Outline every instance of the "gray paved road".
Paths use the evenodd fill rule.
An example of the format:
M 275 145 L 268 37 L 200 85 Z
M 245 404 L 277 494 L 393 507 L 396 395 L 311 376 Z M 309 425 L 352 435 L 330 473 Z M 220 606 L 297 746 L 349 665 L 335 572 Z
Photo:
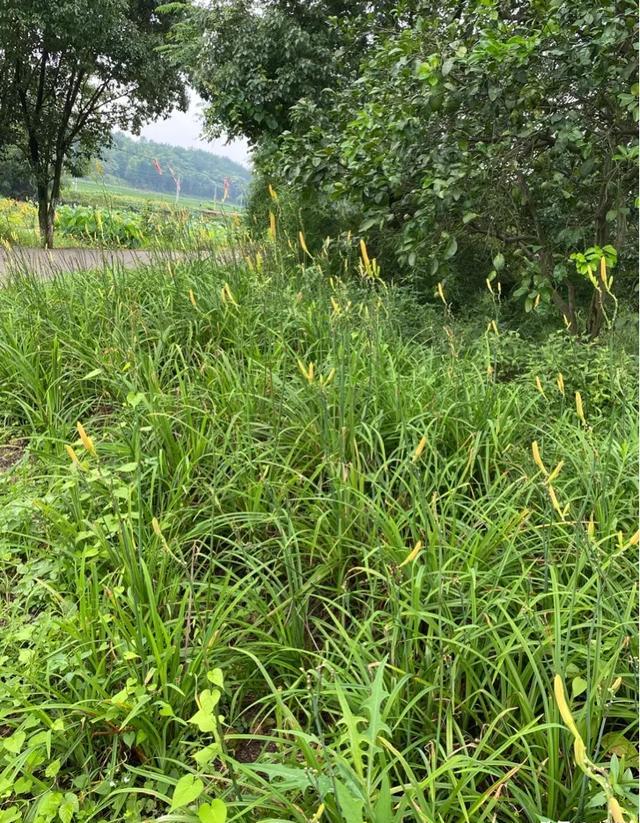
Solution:
M 0 248 L 0 279 L 5 279 L 14 272 L 27 271 L 43 277 L 50 277 L 58 273 L 70 272 L 110 266 L 114 264 L 130 268 L 146 264 L 162 257 L 181 256 L 177 253 L 140 250 L 104 250 L 98 249 L 64 248 L 49 250 L 38 248 L 15 248 L 8 250 Z

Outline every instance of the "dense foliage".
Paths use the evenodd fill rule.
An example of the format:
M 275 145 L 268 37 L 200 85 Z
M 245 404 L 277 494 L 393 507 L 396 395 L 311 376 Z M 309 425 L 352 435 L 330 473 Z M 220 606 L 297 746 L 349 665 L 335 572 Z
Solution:
M 238 204 L 243 201 L 251 174 L 249 169 L 227 158 L 202 150 L 172 146 L 143 139 L 137 141 L 116 132 L 111 144 L 102 154 L 99 161 L 100 169 L 107 179 L 125 183 L 137 188 L 170 193 L 175 193 L 176 187 L 174 176 L 180 180 L 180 194 L 199 197 L 206 201 L 222 200 L 226 193 L 226 202 Z
M 309 226 L 310 240 L 323 241 L 322 226 L 355 242 L 366 235 L 388 278 L 402 274 L 430 293 L 439 280 L 463 300 L 483 289 L 485 279 L 498 277 L 528 312 L 541 303 L 554 306 L 571 330 L 597 336 L 613 299 L 602 281 L 594 297 L 587 271 L 573 262 L 570 255 L 607 247 L 608 265 L 614 264 L 614 248 L 622 271 L 635 270 L 637 127 L 635 4 L 622 0 L 566 3 L 553 0 L 528 4 L 480 0 L 463 4 L 454 1 L 437 4 L 414 2 L 383 5 L 374 19 L 369 7 L 354 5 L 349 19 L 306 20 L 301 3 L 265 2 L 257 26 L 239 32 L 240 48 L 231 48 L 230 33 L 218 4 L 208 15 L 214 34 L 201 40 L 202 67 L 214 66 L 210 73 L 194 72 L 205 93 L 210 88 L 210 120 L 248 136 L 256 143 L 258 168 L 292 204 Z M 282 34 L 270 31 L 270 44 L 263 30 L 285 16 L 313 40 L 331 37 L 334 76 L 328 79 L 304 55 L 299 58 L 319 82 L 305 89 L 291 84 L 273 57 L 286 51 Z M 218 78 L 252 73 L 259 62 L 257 97 L 235 96 L 235 107 L 227 96 L 233 81 L 221 88 Z M 279 94 L 283 98 L 275 115 L 269 102 Z M 355 43 L 361 46 L 359 64 L 352 59 Z M 628 281 L 620 285 L 626 297 L 633 294 Z M 320 48 L 318 61 L 330 59 Z
M 0 641 L 0 818 L 7 821 L 256 821 L 367 823 L 514 823 L 569 820 L 600 823 L 612 808 L 632 820 L 637 760 L 636 487 L 635 369 L 622 348 L 576 342 L 559 333 L 542 346 L 505 332 L 497 293 L 474 328 L 459 325 L 448 306 L 426 311 L 404 292 L 385 287 L 364 259 L 361 280 L 328 278 L 326 258 L 313 259 L 299 246 L 299 262 L 284 263 L 276 248 L 240 264 L 193 261 L 125 273 L 80 274 L 45 285 L 26 277 L 0 293 L 0 408 L 6 430 L 0 460 L 0 587 L 3 605 Z
M 140 0 L 124 3 L 119 0 L 54 0 L 0 0 L 0 146 L 17 145 L 31 168 L 38 196 L 40 229 L 44 245 L 52 246 L 55 212 L 65 168 L 74 171 L 108 141 L 112 128 L 117 127 L 137 131 L 145 120 L 158 116 L 186 103 L 182 75 L 161 49 L 172 21 L 170 10 L 158 14 L 158 0 Z
M 0 148 L 0 196 L 25 199 L 35 196 L 36 190 L 32 173 L 28 163 L 16 146 L 8 145 Z

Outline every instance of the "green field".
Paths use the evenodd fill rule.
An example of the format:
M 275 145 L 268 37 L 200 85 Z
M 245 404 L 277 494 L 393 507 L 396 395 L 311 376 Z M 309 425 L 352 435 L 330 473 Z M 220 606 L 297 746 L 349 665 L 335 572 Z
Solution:
M 26 277 L 0 292 L 0 405 L 4 430 L 0 455 L 1 736 L 0 817 L 3 821 L 115 821 L 357 823 L 538 823 L 542 820 L 602 823 L 614 801 L 632 815 L 637 761 L 637 462 L 635 362 L 613 336 L 591 345 L 556 331 L 533 342 L 509 329 L 496 293 L 484 312 L 462 322 L 448 305 L 420 305 L 409 291 L 383 284 L 368 265 L 331 279 L 328 258 L 292 255 L 271 245 L 248 262 L 163 262 L 142 271 L 86 273 L 44 284 Z
M 138 189 L 125 185 L 79 178 L 70 181 L 63 191 L 63 199 L 67 202 L 75 202 L 88 205 L 110 206 L 120 208 L 139 208 L 151 205 L 163 205 L 176 206 L 175 197 L 165 193 Z M 180 196 L 178 203 L 178 207 L 196 210 L 216 210 L 234 212 L 239 210 L 238 206 L 233 206 L 217 201 L 205 201 L 194 197 Z
M 85 203 L 64 203 L 57 205 L 55 221 L 55 246 L 70 247 L 195 249 L 224 243 L 230 235 L 242 232 L 240 219 L 234 212 L 222 211 L 216 213 L 187 208 L 178 208 L 156 201 L 147 201 L 141 208 L 124 196 L 110 199 L 99 195 L 87 195 Z M 31 202 L 0 198 L 0 241 L 12 246 L 38 247 L 41 241 L 38 225 L 36 205 Z

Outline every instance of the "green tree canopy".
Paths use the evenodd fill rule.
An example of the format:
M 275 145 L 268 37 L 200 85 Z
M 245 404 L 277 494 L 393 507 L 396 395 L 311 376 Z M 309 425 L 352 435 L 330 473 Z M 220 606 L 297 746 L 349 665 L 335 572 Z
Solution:
M 36 184 L 39 207 L 39 220 L 43 242 L 50 246 L 53 241 L 53 224 L 64 167 L 73 171 L 77 164 L 107 143 L 113 126 L 137 131 L 144 121 L 161 116 L 176 106 L 186 107 L 183 78 L 162 49 L 173 15 L 159 13 L 157 0 L 100 0 L 0 0 L 0 65 L 3 90 L 0 105 L 3 144 L 14 143 L 21 148 L 31 167 Z
M 240 14 L 238 3 L 215 4 L 208 17 L 209 32 L 199 48 L 213 47 L 199 78 L 210 91 L 210 122 L 248 135 L 258 148 L 257 163 L 267 177 L 282 186 L 290 183 L 300 199 L 315 202 L 336 218 L 343 231 L 368 237 L 387 270 L 432 285 L 443 279 L 463 292 L 467 280 L 484 286 L 485 277 L 498 278 L 529 310 L 540 301 L 555 305 L 573 331 L 579 330 L 579 303 L 587 301 L 589 332 L 596 334 L 601 324 L 604 283 L 594 298 L 592 284 L 570 257 L 589 248 L 615 247 L 623 259 L 632 264 L 635 184 L 637 99 L 634 4 L 626 0 L 587 1 L 538 0 L 534 3 L 484 0 L 349 5 L 344 14 L 312 16 L 324 5 L 274 2 L 265 2 L 256 25 L 241 30 L 235 49 L 225 14 Z M 297 42 L 308 43 L 310 55 L 288 50 L 277 25 L 290 18 Z M 229 93 L 243 83 L 249 91 L 239 95 Z M 610 266 L 616 256 L 607 251 Z

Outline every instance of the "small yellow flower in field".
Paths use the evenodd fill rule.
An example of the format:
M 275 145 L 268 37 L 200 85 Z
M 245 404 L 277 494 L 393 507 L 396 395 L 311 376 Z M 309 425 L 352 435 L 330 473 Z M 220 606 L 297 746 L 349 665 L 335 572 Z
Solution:
M 443 283 L 441 281 L 437 283 L 436 291 L 437 295 L 438 295 L 442 302 L 446 305 L 446 300 L 443 287 Z
M 556 380 L 557 384 L 559 390 L 564 397 L 565 394 L 565 386 L 563 377 L 562 373 L 558 372 Z
M 423 544 L 422 540 L 418 540 L 414 547 L 408 554 L 404 560 L 399 564 L 398 569 L 402 568 L 408 565 L 414 561 L 421 552 L 423 548 Z
M 634 546 L 638 545 L 638 544 L 640 540 L 640 531 L 636 531 L 632 537 L 630 539 L 627 544 L 628 547 Z
M 276 241 L 276 218 L 274 213 L 271 210 L 269 213 L 269 236 L 272 241 Z
M 158 521 L 156 517 L 153 517 L 151 523 L 154 534 L 159 537 L 162 537 L 162 534 L 160 526 Z
M 546 396 L 540 379 L 538 375 L 535 378 L 535 384 L 537 389 L 542 396 L 546 398 Z
M 221 296 L 222 302 L 226 304 L 228 302 L 232 304 L 233 306 L 238 307 L 238 303 L 237 303 L 228 283 L 225 282 L 221 290 Z
M 427 440 L 426 436 L 423 436 L 420 441 L 418 445 L 414 451 L 412 458 L 412 462 L 417 462 L 424 450 L 427 444 Z
M 269 195 L 274 202 L 277 202 L 278 198 L 278 196 L 272 185 L 269 182 L 268 187 Z
M 576 411 L 578 417 L 584 425 L 586 423 L 586 419 L 585 419 L 583 403 L 581 394 L 578 390 L 575 394 Z
M 307 367 L 299 358 L 297 362 L 299 369 L 303 375 L 309 383 L 313 382 L 314 378 L 314 373 L 315 369 L 313 361 L 312 363 L 311 361 Z
M 370 258 L 369 257 L 367 247 L 364 239 L 360 239 L 360 248 L 362 260 L 366 269 L 369 269 L 371 266 Z
M 79 466 L 80 462 L 76 453 L 72 446 L 65 444 L 65 449 L 69 457 L 73 464 Z
M 535 463 L 543 474 L 547 477 L 548 472 L 541 458 L 541 457 L 537 441 L 533 441 L 531 445 L 532 455 Z
M 87 452 L 94 456 L 96 453 L 95 447 L 92 440 L 88 435 L 80 422 L 77 422 L 77 430 L 82 443 Z
M 303 251 L 310 257 L 311 257 L 311 255 L 306 244 L 305 238 L 303 232 L 299 230 L 299 239 L 300 245 Z
M 556 479 L 560 473 L 564 465 L 564 461 L 560 460 L 549 476 L 547 481 L 550 483 Z
M 560 516 L 562 520 L 565 520 L 568 507 L 563 510 L 560 505 L 558 500 L 554 489 L 552 485 L 548 485 L 547 487 L 550 499 L 551 499 L 552 505 L 555 510 Z
M 197 305 L 193 290 L 189 289 L 189 299 L 193 306 L 196 307 Z

